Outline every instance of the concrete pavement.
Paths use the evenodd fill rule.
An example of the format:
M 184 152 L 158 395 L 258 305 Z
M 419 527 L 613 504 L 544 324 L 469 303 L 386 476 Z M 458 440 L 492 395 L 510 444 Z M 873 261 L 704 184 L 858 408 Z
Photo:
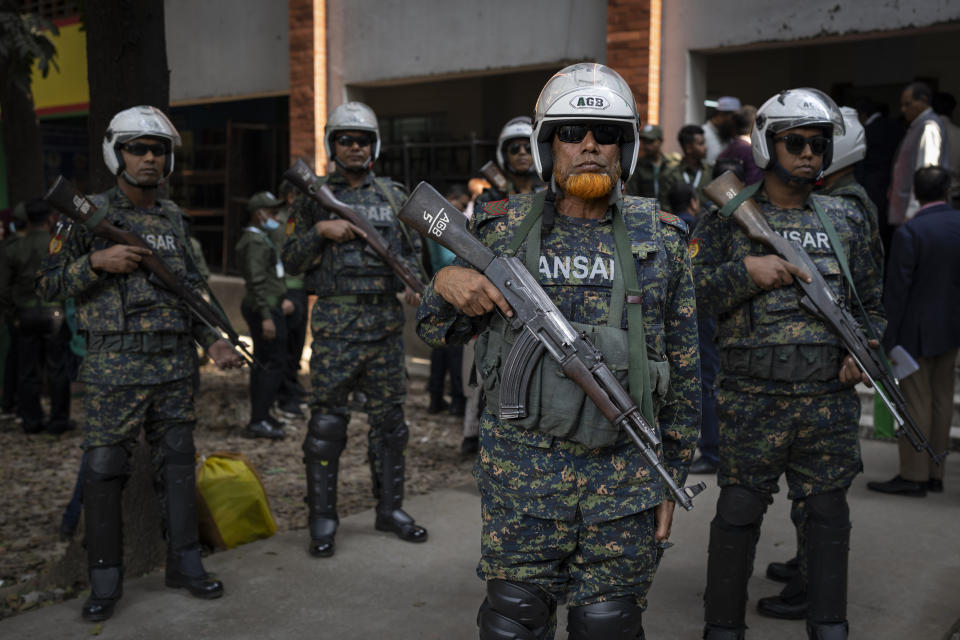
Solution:
M 474 571 L 479 548 L 479 497 L 466 477 L 463 485 L 408 499 L 407 507 L 430 531 L 430 540 L 422 545 L 408 544 L 374 530 L 372 511 L 344 518 L 337 540 L 337 554 L 331 559 L 312 559 L 305 553 L 306 534 L 302 529 L 208 557 L 205 565 L 226 583 L 226 596 L 216 601 L 201 601 L 163 586 L 162 571 L 128 581 L 114 617 L 102 626 L 100 638 L 135 639 L 188 638 L 254 640 L 289 639 L 475 639 L 475 615 L 484 590 Z M 852 638 L 942 640 L 960 614 L 960 456 L 950 456 L 947 463 L 946 492 L 921 499 L 890 497 L 866 491 L 866 480 L 891 478 L 897 467 L 896 445 L 875 441 L 862 442 L 866 471 L 849 491 L 853 522 L 849 597 Z M 718 492 L 713 480 L 692 513 L 677 513 L 673 531 L 674 547 L 666 554 L 653 586 L 643 624 L 650 640 L 700 639 L 708 530 Z M 805 640 L 804 622 L 770 620 L 754 614 L 755 599 L 776 593 L 782 586 L 763 577 L 765 564 L 793 556 L 795 540 L 784 489 L 768 512 L 758 548 L 747 619 L 749 639 Z M 0 639 L 89 638 L 93 625 L 80 620 L 80 599 L 28 612 L 0 622 Z M 565 613 L 561 612 L 558 638 L 564 640 Z

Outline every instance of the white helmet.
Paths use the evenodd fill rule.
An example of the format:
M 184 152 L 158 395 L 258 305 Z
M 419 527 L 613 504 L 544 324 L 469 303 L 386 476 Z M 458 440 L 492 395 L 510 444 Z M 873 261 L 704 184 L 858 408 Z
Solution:
M 496 159 L 499 166 L 505 171 L 512 171 L 506 161 L 504 150 L 507 142 L 513 139 L 522 138 L 530 144 L 531 135 L 533 131 L 531 118 L 527 116 L 518 116 L 508 121 L 504 126 L 499 135 L 496 153 Z
M 752 150 L 756 165 L 762 170 L 778 168 L 779 164 L 775 162 L 774 137 L 782 131 L 799 127 L 817 127 L 822 129 L 825 136 L 832 139 L 843 134 L 845 130 L 843 116 L 834 101 L 824 93 L 816 89 L 808 88 L 797 88 L 783 91 L 767 100 L 757 112 L 754 128 L 751 133 Z M 825 152 L 821 171 L 826 171 L 832 163 L 832 143 Z
M 552 145 L 554 132 L 560 124 L 590 121 L 599 121 L 620 125 L 624 136 L 620 144 L 622 180 L 626 181 L 635 169 L 638 152 L 638 119 L 635 99 L 629 86 L 617 72 L 607 66 L 596 63 L 578 63 L 560 70 L 544 85 L 536 104 L 532 138 L 532 154 L 537 172 L 544 181 L 549 182 L 553 171 Z
M 867 149 L 864 128 L 858 118 L 856 109 L 849 107 L 841 107 L 846 132 L 833 138 L 833 155 L 830 168 L 823 173 L 827 176 L 862 160 L 865 156 Z
M 162 111 L 152 106 L 141 105 L 118 112 L 111 120 L 105 133 L 102 145 L 103 158 L 107 167 L 113 175 L 118 176 L 125 172 L 125 164 L 120 149 L 120 145 L 130 140 L 142 137 L 154 137 L 165 141 L 167 149 L 163 171 L 163 181 L 172 173 L 174 165 L 173 147 L 180 145 L 181 139 L 177 130 Z M 125 174 L 125 178 L 133 184 L 138 184 L 131 176 Z
M 336 162 L 333 137 L 340 131 L 362 131 L 371 133 L 374 137 L 372 153 L 367 165 L 368 170 L 378 158 L 381 145 L 377 119 L 373 110 L 366 104 L 360 102 L 350 101 L 342 104 L 335 108 L 328 118 L 325 128 L 324 142 L 327 156 Z

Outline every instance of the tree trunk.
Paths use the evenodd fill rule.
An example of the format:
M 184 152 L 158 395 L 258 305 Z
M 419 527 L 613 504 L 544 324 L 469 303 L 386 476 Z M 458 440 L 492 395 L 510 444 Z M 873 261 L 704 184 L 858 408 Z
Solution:
M 35 114 L 32 94 L 18 86 L 8 77 L 4 79 L 0 88 L 0 110 L 2 110 L 2 131 L 7 161 L 7 180 L 9 192 L 9 202 L 11 206 L 19 202 L 44 196 L 43 166 L 39 125 Z
M 87 36 L 88 77 L 90 98 L 88 123 L 90 159 L 90 185 L 93 192 L 102 191 L 113 186 L 117 179 L 110 175 L 102 161 L 102 145 L 104 134 L 111 119 L 117 112 L 138 105 L 152 105 L 166 112 L 169 106 L 169 71 L 167 64 L 163 0 L 98 0 L 85 3 L 85 25 Z

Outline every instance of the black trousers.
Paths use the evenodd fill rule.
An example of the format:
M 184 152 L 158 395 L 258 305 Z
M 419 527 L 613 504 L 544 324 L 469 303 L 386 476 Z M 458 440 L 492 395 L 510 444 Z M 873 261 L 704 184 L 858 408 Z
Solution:
M 456 400 L 463 400 L 465 397 L 463 392 L 462 371 L 463 349 L 462 345 L 451 345 L 446 347 L 434 348 L 431 353 L 431 362 L 428 389 L 432 398 L 443 398 L 445 376 L 449 372 L 451 388 L 451 399 Z
M 17 402 L 16 397 L 17 393 L 18 375 L 18 369 L 17 365 L 18 359 L 18 330 L 13 322 L 7 322 L 7 327 L 9 339 L 9 346 L 5 361 L 1 364 L 4 368 L 4 374 L 2 408 L 4 413 L 12 413 L 16 407 Z
M 250 376 L 251 424 L 267 419 L 269 410 L 274 402 L 281 384 L 287 358 L 286 354 L 287 328 L 286 319 L 279 307 L 270 310 L 276 330 L 276 337 L 268 341 L 263 335 L 261 316 L 245 303 L 241 305 L 242 314 L 249 327 L 254 347 L 254 356 L 259 363 L 251 365 Z
M 18 335 L 16 345 L 18 352 L 18 369 L 17 398 L 20 415 L 24 421 L 24 427 L 28 430 L 43 424 L 44 416 L 40 401 L 46 381 L 49 388 L 51 403 L 49 425 L 51 429 L 65 429 L 69 421 L 70 407 L 70 383 L 68 366 L 69 330 L 63 320 L 63 312 L 59 309 L 38 307 L 18 311 Z
M 286 316 L 287 329 L 286 352 L 286 360 L 282 382 L 278 394 L 278 400 L 281 405 L 289 403 L 299 404 L 305 395 L 305 391 L 300 384 L 298 377 L 301 357 L 306 338 L 308 319 L 308 298 L 304 289 L 289 289 L 286 294 L 286 298 L 294 304 L 294 312 Z

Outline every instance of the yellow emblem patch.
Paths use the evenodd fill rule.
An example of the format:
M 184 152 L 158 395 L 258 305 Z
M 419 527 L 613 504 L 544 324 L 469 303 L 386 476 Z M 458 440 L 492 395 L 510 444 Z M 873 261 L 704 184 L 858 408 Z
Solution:
M 54 255 L 60 252 L 63 246 L 63 242 L 60 236 L 56 235 L 57 236 L 52 237 L 48 245 L 48 251 L 50 255 Z
M 292 216 L 288 220 L 285 227 L 285 233 L 287 236 L 292 235 L 295 227 L 295 222 Z
M 688 248 L 689 256 L 692 260 L 699 252 L 700 246 L 700 238 L 692 238 L 688 244 Z

